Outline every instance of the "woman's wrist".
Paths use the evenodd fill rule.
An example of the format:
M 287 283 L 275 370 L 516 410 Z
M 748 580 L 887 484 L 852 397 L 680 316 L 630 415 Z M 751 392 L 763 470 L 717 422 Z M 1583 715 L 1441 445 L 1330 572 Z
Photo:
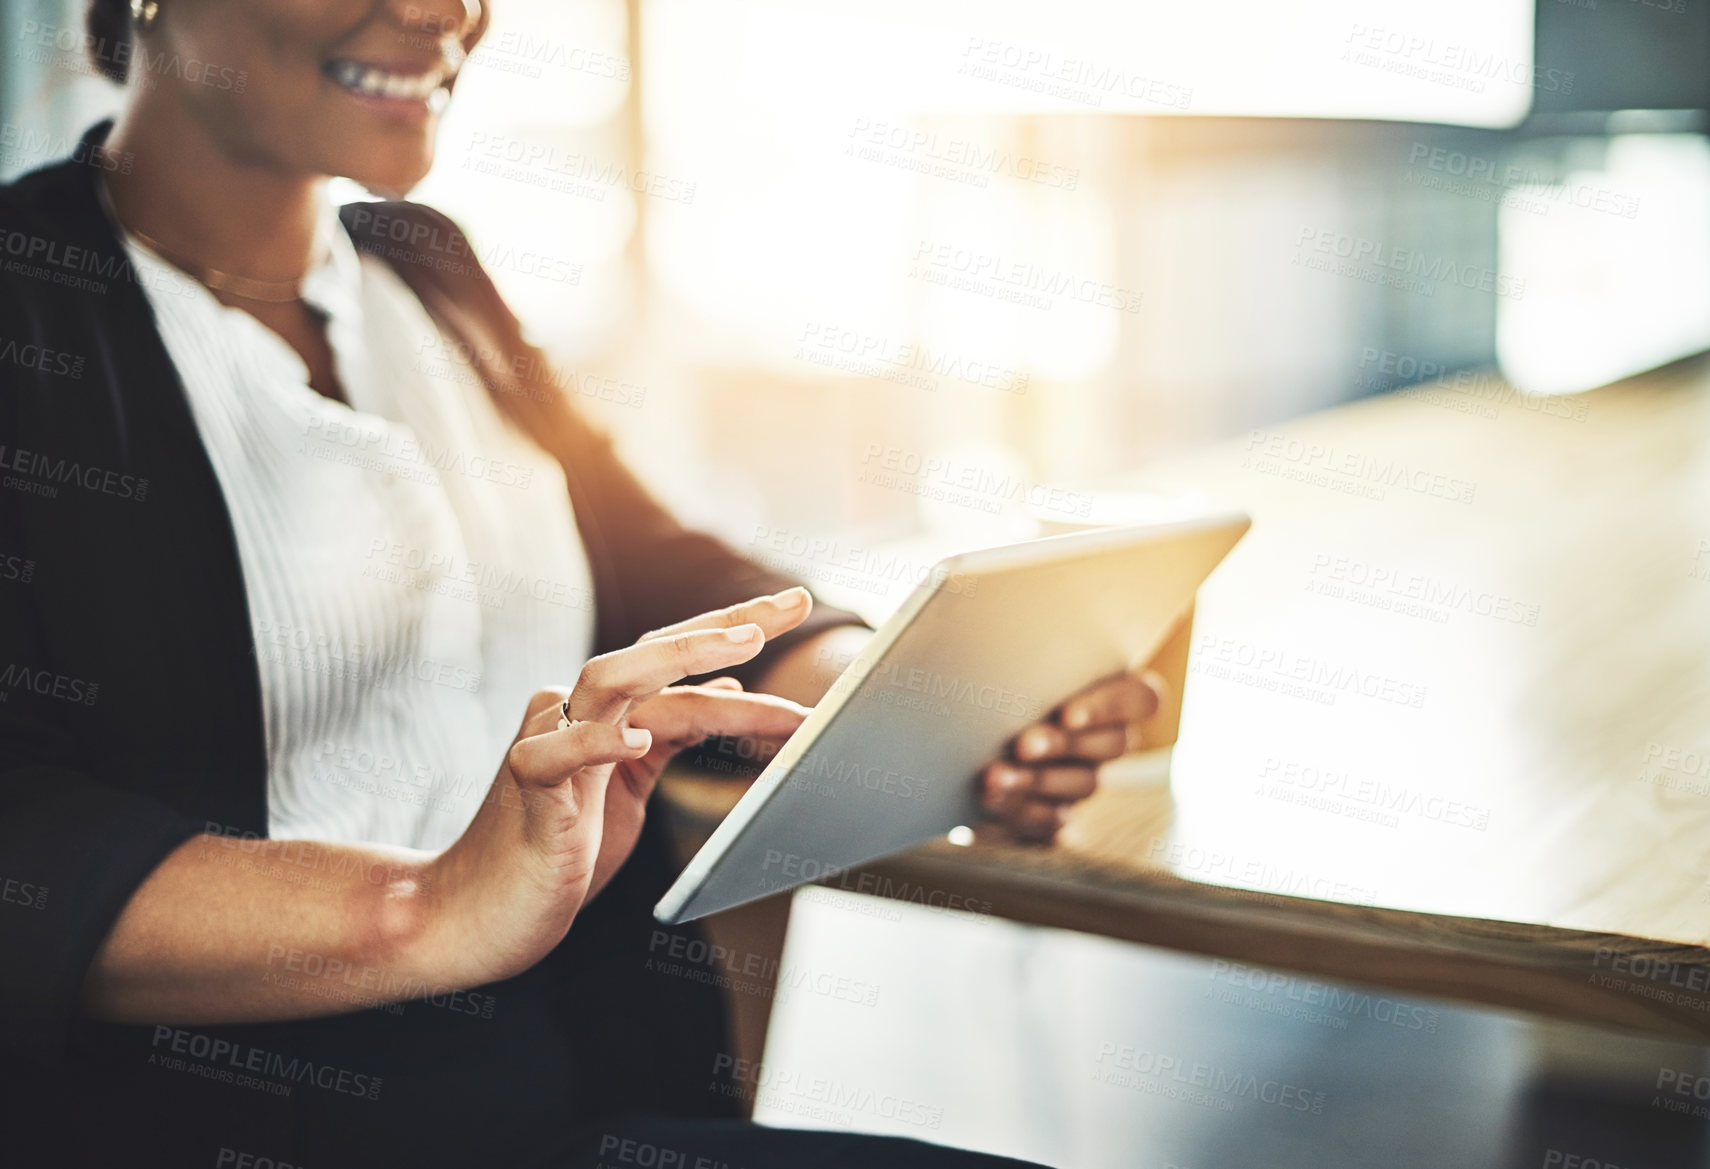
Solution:
M 445 855 L 398 849 L 385 851 L 380 861 L 369 866 L 363 878 L 347 887 L 345 899 L 346 942 L 332 953 L 342 951 L 343 961 L 336 964 L 310 956 L 289 973 L 328 983 L 323 993 L 364 1005 L 384 1005 L 478 984 L 468 965 L 473 948 L 459 941 L 463 911 L 456 896 L 457 883 Z
M 863 625 L 840 625 L 828 628 L 789 647 L 788 651 L 778 657 L 757 683 L 757 689 L 809 706 L 817 704 L 872 636 L 874 631 Z
M 376 939 L 400 973 L 407 972 L 435 990 L 463 990 L 515 977 L 534 964 L 565 935 L 582 899 L 550 891 L 557 877 L 533 855 L 520 825 L 500 823 L 496 807 L 485 808 L 462 837 L 425 864 L 416 883 L 393 890 L 397 900 L 389 905 L 384 897 L 375 905 L 371 919 L 377 924 Z M 521 796 L 509 787 L 510 801 Z
M 480 967 L 481 948 L 478 944 L 479 917 L 466 849 L 460 842 L 420 864 L 416 871 L 377 891 L 368 913 L 376 963 L 394 971 L 400 979 L 422 983 L 428 990 L 465 989 L 494 980 L 496 975 Z

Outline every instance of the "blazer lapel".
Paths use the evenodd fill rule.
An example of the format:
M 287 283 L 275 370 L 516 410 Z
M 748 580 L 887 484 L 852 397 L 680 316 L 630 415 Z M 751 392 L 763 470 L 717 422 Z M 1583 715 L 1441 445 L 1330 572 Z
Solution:
M 54 670 L 98 685 L 90 750 L 105 781 L 163 797 L 182 811 L 242 831 L 266 831 L 266 749 L 260 686 L 241 565 L 232 522 L 173 362 L 160 337 L 151 307 L 98 198 L 95 167 L 70 161 L 26 177 L 18 185 L 39 214 L 37 226 L 63 248 L 84 248 L 99 258 L 100 289 L 46 286 L 31 293 L 41 315 L 36 326 L 58 338 L 63 349 L 88 358 L 83 377 L 60 384 L 38 383 L 20 391 L 32 397 L 19 412 L 17 444 L 86 469 L 80 482 L 62 486 L 53 497 L 25 496 L 18 509 L 38 559 L 37 605 Z M 86 134 L 85 143 L 104 139 L 107 123 Z

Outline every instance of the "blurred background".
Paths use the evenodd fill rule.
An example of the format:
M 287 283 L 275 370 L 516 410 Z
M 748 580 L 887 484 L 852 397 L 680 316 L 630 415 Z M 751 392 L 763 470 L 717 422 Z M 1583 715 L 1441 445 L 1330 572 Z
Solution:
M 844 565 L 926 534 L 957 544 L 1013 538 L 1085 502 L 1077 487 L 1180 449 L 1340 402 L 1441 380 L 1440 405 L 1472 413 L 1501 409 L 1508 386 L 1463 372 L 1496 370 L 1525 392 L 1564 396 L 1704 348 L 1710 331 L 1710 150 L 1705 135 L 1710 19 L 1692 0 L 1315 0 L 1294 4 L 1022 3 L 687 0 L 498 0 L 490 33 L 460 79 L 433 173 L 415 195 L 455 215 L 580 402 L 608 420 L 635 466 L 685 516 L 812 579 L 827 597 L 881 615 L 912 580 L 906 571 L 831 571 L 825 547 Z M 15 38 L 0 73 L 0 176 L 63 156 L 116 96 L 84 63 L 78 0 L 0 0 Z M 1525 404 L 1571 417 L 1568 400 Z
M 1472 418 L 1522 410 L 1583 421 L 1579 392 L 1710 348 L 1710 13 L 1702 0 L 1298 0 L 1291 4 L 972 0 L 494 0 L 492 29 L 461 75 L 432 174 L 413 196 L 452 213 L 579 403 L 614 429 L 630 462 L 680 514 L 871 618 L 882 618 L 946 545 L 991 543 L 1086 518 L 1091 486 L 1183 450 L 1355 399 L 1397 392 Z M 1622 1132 L 1620 1166 L 1705 1164 L 1704 1129 L 1647 1107 L 1654 1069 L 1704 1052 L 1432 1001 L 1428 1035 L 1352 1015 L 1307 1017 L 1230 984 L 1228 964 L 1069 934 L 809 890 L 795 898 L 786 967 L 835 971 L 873 990 L 863 1002 L 777 996 L 767 1066 L 859 1086 L 877 1082 L 924 1104 L 917 1114 L 815 1115 L 778 1091 L 753 1099 L 760 1120 L 899 1133 L 1077 1165 L 1535 1165 Z M 117 98 L 84 62 L 79 0 L 0 0 L 0 179 L 62 157 Z M 1331 1126 L 1255 1105 L 1237 1114 L 1115 1089 L 1088 1091 L 1084 1053 L 1138 1034 L 1164 1050 L 1272 1073 L 1333 1100 Z M 1548 1086 L 1543 1051 L 1572 1051 L 1578 1087 Z

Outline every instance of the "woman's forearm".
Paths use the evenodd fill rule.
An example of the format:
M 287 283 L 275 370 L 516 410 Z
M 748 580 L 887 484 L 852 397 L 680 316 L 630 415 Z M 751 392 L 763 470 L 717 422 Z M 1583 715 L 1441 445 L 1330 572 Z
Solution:
M 338 845 L 200 835 L 184 843 L 164 860 L 135 892 L 97 953 L 83 989 L 84 1009 L 95 1018 L 131 1023 L 221 1023 L 284 1020 L 343 1013 L 456 989 L 458 973 L 434 954 L 434 858 L 430 853 L 368 845 Z
M 647 724 L 622 725 L 637 696 L 654 696 L 678 678 L 729 668 L 758 654 L 769 628 L 785 632 L 800 620 L 761 597 L 754 620 L 730 627 L 728 611 L 694 619 L 672 637 L 655 637 L 589 661 L 570 697 L 581 711 L 567 728 L 558 726 L 566 691 L 545 689 L 532 696 L 521 727 L 477 815 L 456 842 L 439 854 L 369 844 L 341 845 L 200 835 L 177 847 L 136 889 L 97 952 L 82 989 L 84 1008 L 93 1017 L 122 1022 L 166 1024 L 278 1021 L 351 1012 L 499 982 L 526 970 L 563 940 L 583 903 L 598 890 L 604 856 L 620 859 L 634 843 L 648 791 L 664 756 L 638 771 L 654 747 Z M 694 688 L 672 696 L 679 705 L 695 697 L 705 708 L 674 730 L 664 710 L 653 711 L 665 744 L 682 745 L 708 733 L 781 737 L 799 724 L 803 712 L 786 705 Z M 854 639 L 830 640 L 834 629 L 787 658 L 781 684 L 817 698 L 840 670 Z

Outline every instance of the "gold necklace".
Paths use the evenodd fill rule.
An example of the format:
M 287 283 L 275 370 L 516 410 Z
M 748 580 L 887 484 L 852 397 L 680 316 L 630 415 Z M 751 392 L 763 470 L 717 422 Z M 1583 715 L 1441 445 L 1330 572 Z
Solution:
M 291 303 L 302 299 L 300 288 L 304 276 L 291 281 L 263 281 L 229 273 L 194 263 L 166 249 L 157 240 L 134 228 L 126 227 L 126 231 L 143 245 L 177 267 L 185 271 L 212 290 L 226 292 L 238 298 L 267 303 Z
M 238 298 L 276 304 L 297 302 L 302 299 L 300 286 L 307 273 L 291 281 L 263 281 L 228 273 L 193 262 L 165 248 L 157 240 L 135 228 L 125 225 L 119 218 L 103 181 L 99 190 L 107 211 L 114 223 L 148 249 L 187 273 L 212 290 L 225 292 Z M 324 247 L 308 270 L 313 271 L 326 257 Z

